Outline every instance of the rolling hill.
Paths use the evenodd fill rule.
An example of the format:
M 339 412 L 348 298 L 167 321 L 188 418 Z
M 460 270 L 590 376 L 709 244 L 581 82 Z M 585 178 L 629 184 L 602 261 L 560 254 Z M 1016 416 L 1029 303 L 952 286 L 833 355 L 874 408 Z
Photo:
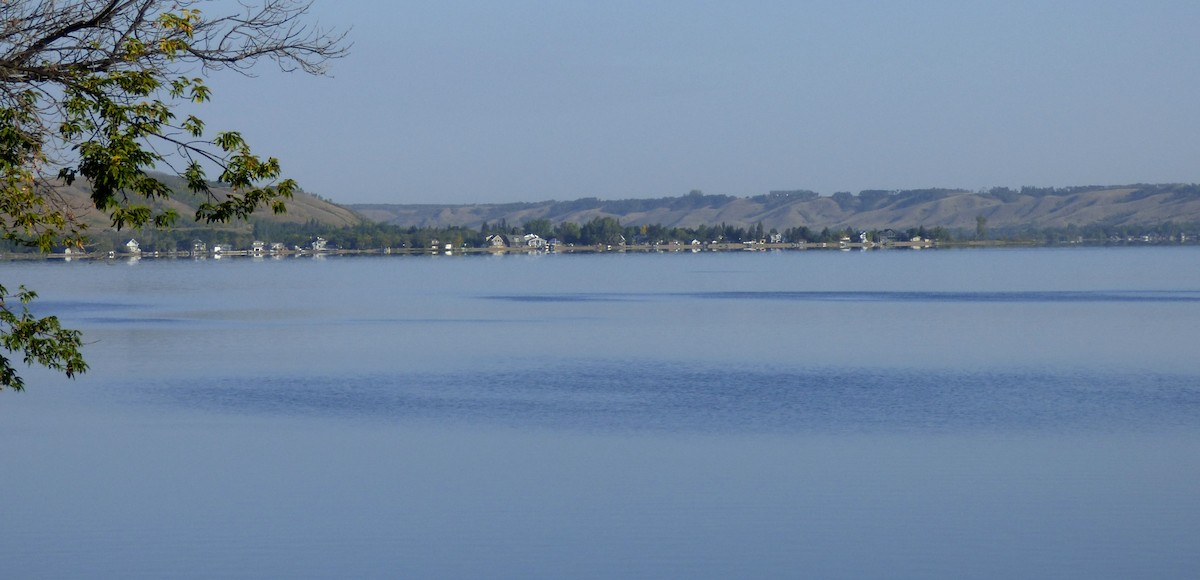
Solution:
M 287 212 L 283 214 L 275 214 L 264 208 L 254 214 L 254 219 L 272 222 L 301 224 L 315 222 L 327 227 L 335 228 L 360 224 L 363 218 L 351 210 L 311 194 L 298 191 L 292 199 L 286 202 Z M 196 208 L 203 201 L 200 196 L 187 191 L 183 181 L 176 176 L 155 176 L 177 192 L 172 199 L 157 201 L 152 205 L 159 209 L 173 209 L 180 215 L 176 227 L 182 229 L 249 229 L 249 224 L 242 222 L 232 222 L 228 224 L 197 224 L 192 221 Z M 56 189 L 61 204 L 71 209 L 93 231 L 102 230 L 110 226 L 109 219 L 92 205 L 88 185 L 82 180 L 70 186 L 64 186 Z M 230 191 L 214 183 L 212 190 L 216 196 L 225 196 Z
M 424 204 L 351 204 L 346 207 L 371 220 L 400 226 L 434 227 L 463 226 L 476 228 L 485 222 L 519 224 L 535 219 L 581 223 L 600 217 L 615 217 L 624 225 L 660 224 L 671 228 L 721 224 L 747 228 L 760 222 L 767 228 L 877 228 L 944 227 L 954 229 L 975 229 L 978 216 L 986 218 L 989 229 L 1102 225 L 1149 225 L 1167 222 L 1200 223 L 1200 186 L 1190 184 L 1060 187 L 1056 188 L 996 188 L 983 192 L 949 189 L 869 191 L 822 196 L 810 191 L 778 191 L 748 198 L 693 192 L 684 196 L 653 199 L 600 200 L 595 198 L 529 203 L 452 205 Z

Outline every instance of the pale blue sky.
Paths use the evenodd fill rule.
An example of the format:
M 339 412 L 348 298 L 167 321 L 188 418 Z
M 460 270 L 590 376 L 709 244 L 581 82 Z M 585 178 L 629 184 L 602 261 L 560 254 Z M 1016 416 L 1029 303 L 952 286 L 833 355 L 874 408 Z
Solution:
M 676 196 L 697 188 L 710 194 L 755 195 L 776 189 L 809 189 L 821 192 L 948 187 L 1037 186 L 1200 181 L 1200 1 L 911 1 L 907 2 L 742 0 L 738 2 L 477 0 L 402 1 L 316 0 L 314 15 L 323 25 L 352 28 L 353 52 L 333 66 L 331 79 L 262 71 L 257 79 L 214 78 L 215 102 L 203 113 L 211 128 L 239 127 L 257 148 L 276 155 L 304 188 L 341 203 L 459 203 Z

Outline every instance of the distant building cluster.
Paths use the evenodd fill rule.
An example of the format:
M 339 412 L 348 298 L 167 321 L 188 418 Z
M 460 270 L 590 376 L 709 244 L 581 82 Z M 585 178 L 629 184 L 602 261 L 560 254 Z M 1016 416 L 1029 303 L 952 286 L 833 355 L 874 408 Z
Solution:
M 321 237 L 317 237 L 307 247 L 296 246 L 290 251 L 284 243 L 278 242 L 269 243 L 258 240 L 253 241 L 249 248 L 233 248 L 227 245 L 217 243 L 210 246 L 203 240 L 193 240 L 190 252 L 154 252 L 153 255 L 186 255 L 195 257 L 234 255 L 264 256 L 271 255 L 276 256 L 288 254 L 320 253 L 330 251 L 327 240 Z M 130 239 L 124 246 L 126 255 L 139 257 L 143 255 L 139 242 L 135 239 Z M 78 249 L 68 248 L 63 250 L 64 255 L 83 254 Z M 109 252 L 110 257 L 114 257 L 117 252 Z

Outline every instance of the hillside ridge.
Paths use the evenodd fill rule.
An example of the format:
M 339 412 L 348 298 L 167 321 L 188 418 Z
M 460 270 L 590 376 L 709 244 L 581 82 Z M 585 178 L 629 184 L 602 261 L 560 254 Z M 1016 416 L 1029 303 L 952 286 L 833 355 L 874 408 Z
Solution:
M 282 214 L 275 214 L 265 208 L 255 212 L 251 219 L 284 224 L 300 224 L 315 222 L 332 228 L 358 225 L 364 219 L 351 209 L 306 192 L 299 191 L 294 194 L 292 199 L 285 201 L 287 211 Z M 188 191 L 183 180 L 177 176 L 154 175 L 174 192 L 170 198 L 152 201 L 150 205 L 162 209 L 174 209 L 179 216 L 176 228 L 195 229 L 247 228 L 248 223 L 234 221 L 227 224 L 195 224 L 192 219 L 198 206 L 203 200 L 201 195 Z M 109 227 L 109 218 L 93 206 L 89 185 L 82 179 L 73 184 L 60 186 L 55 189 L 56 200 L 73 211 L 90 229 L 103 230 Z M 230 193 L 229 188 L 214 183 L 210 184 L 213 194 L 220 198 Z
M 774 191 L 764 195 L 745 197 L 705 194 L 695 191 L 683 196 L 648 199 L 601 200 L 594 198 L 558 201 L 476 204 L 348 204 L 344 206 L 370 220 L 404 227 L 479 227 L 485 223 L 503 222 L 514 225 L 537 219 L 579 223 L 602 217 L 616 218 L 624 225 L 659 224 L 670 228 L 723 224 L 739 227 L 762 226 L 781 230 L 792 227 L 884 229 L 938 226 L 955 229 L 974 229 L 981 216 L 991 229 L 1034 227 L 1041 228 L 1104 224 L 1118 226 L 1200 222 L 1200 186 L 1193 184 L 1140 184 L 1130 185 L 1053 188 L 995 188 L 977 193 L 961 189 L 867 190 L 854 195 L 844 191 L 827 197 L 807 190 Z

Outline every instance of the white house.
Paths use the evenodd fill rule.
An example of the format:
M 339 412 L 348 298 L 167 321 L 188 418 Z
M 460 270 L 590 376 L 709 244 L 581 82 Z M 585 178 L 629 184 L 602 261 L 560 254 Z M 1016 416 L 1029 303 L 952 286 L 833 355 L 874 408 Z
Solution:
M 130 239 L 125 245 L 129 253 L 136 254 L 140 254 L 141 252 L 138 242 L 134 239 Z
M 506 236 L 504 241 L 508 247 L 518 248 L 522 247 L 539 248 L 545 248 L 547 244 L 546 240 L 535 234 L 526 234 L 522 235 L 514 235 Z

